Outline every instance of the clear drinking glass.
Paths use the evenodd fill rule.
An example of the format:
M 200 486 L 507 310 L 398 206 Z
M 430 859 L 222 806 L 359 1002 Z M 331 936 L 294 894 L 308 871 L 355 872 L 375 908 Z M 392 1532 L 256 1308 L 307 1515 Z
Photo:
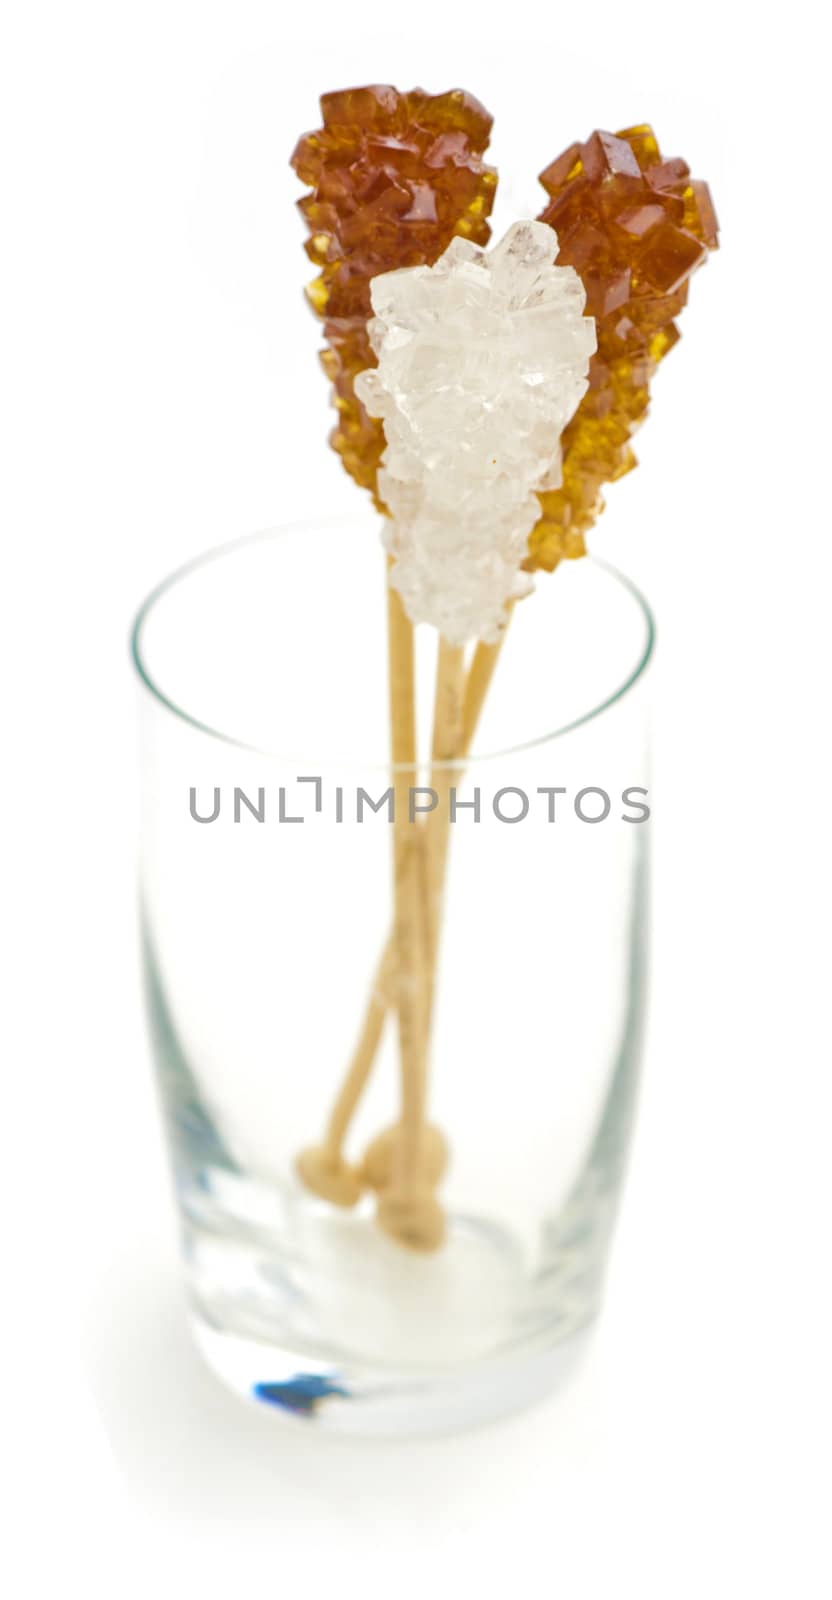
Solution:
M 296 1174 L 297 1153 L 319 1140 L 359 1031 L 391 915 L 391 832 L 387 807 L 372 809 L 389 786 L 384 561 L 372 525 L 334 521 L 270 532 L 211 553 L 165 581 L 140 610 L 133 647 L 141 685 L 143 803 L 141 901 L 149 1017 L 181 1221 L 188 1304 L 197 1341 L 209 1363 L 234 1389 L 304 1427 L 383 1434 L 450 1429 L 516 1409 L 552 1387 L 569 1366 L 596 1315 L 631 1129 L 644 1001 L 648 785 L 646 675 L 654 634 L 647 604 L 625 578 L 589 559 L 564 564 L 516 608 L 466 770 L 453 772 L 456 793 L 430 1063 L 430 1116 L 449 1140 L 450 1163 L 439 1193 L 449 1221 L 445 1244 L 433 1254 L 410 1253 L 378 1229 L 372 1194 L 345 1210 L 309 1194 Z M 345 1144 L 352 1159 L 398 1117 L 397 1032 L 391 1017 Z M 418 629 L 419 723 L 428 744 L 436 635 Z M 414 791 L 431 783 L 424 765 L 410 775 Z

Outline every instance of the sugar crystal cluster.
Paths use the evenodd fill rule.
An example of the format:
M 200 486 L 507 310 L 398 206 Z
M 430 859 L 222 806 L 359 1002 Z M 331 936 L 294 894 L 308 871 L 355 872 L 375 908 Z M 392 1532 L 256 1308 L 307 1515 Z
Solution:
M 690 276 L 717 244 L 717 222 L 707 185 L 692 178 L 684 160 L 663 158 L 652 129 L 646 123 L 613 135 L 597 131 L 583 144 L 573 144 L 541 174 L 549 198 L 540 219 L 556 229 L 560 243 L 558 263 L 575 267 L 586 289 L 587 309 L 596 319 L 597 349 L 590 366 L 588 389 L 562 440 L 563 482 L 540 496 L 542 513 L 530 537 L 527 567 L 552 569 L 561 558 L 585 554 L 584 536 L 603 507 L 601 486 L 620 478 L 637 463 L 629 440 L 647 412 L 650 380 L 658 364 L 680 337 L 674 320 L 687 302 Z
M 378 479 L 379 492 L 392 515 L 384 536 L 394 561 L 391 578 L 412 620 L 432 623 L 450 643 L 461 645 L 474 638 L 494 643 L 505 621 L 507 604 L 529 590 L 531 579 L 521 570 L 540 507 L 534 490 L 556 488 L 561 480 L 560 436 L 584 393 L 595 336 L 592 319 L 584 316 L 585 292 L 573 268 L 555 264 L 559 241 L 551 228 L 539 222 L 515 223 L 498 246 L 486 253 L 469 240 L 455 238 L 435 265 L 386 273 L 373 280 L 370 340 L 379 364 L 356 379 L 356 392 L 370 415 L 382 419 L 387 445 Z
M 488 219 L 496 186 L 496 172 L 482 161 L 493 120 L 475 98 L 459 89 L 433 96 L 418 90 L 403 94 L 389 86 L 369 86 L 322 95 L 322 128 L 301 138 L 292 157 L 293 168 L 312 191 L 298 202 L 310 232 L 305 250 L 321 272 L 306 291 L 312 307 L 323 320 L 327 346 L 320 359 L 331 382 L 338 420 L 330 440 L 353 479 L 374 494 L 384 438 L 380 422 L 369 417 L 354 393 L 354 376 L 374 363 L 367 332 L 372 278 L 391 269 L 434 263 L 456 234 L 482 245 L 489 239 Z

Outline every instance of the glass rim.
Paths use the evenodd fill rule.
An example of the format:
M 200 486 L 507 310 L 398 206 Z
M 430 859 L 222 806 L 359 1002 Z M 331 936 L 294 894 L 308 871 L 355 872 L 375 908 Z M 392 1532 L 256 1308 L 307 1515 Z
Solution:
M 142 655 L 142 628 L 156 605 L 167 593 L 199 569 L 246 546 L 321 525 L 321 519 L 300 519 L 222 542 L 179 565 L 151 589 L 137 610 L 129 634 L 130 656 L 140 682 L 159 706 L 187 727 L 226 746 L 272 760 L 296 763 L 302 756 L 256 744 L 202 721 L 168 695 L 154 678 Z M 635 665 L 617 687 L 582 714 L 557 727 L 519 743 L 468 755 L 459 759 L 429 763 L 438 770 L 483 764 L 527 752 L 574 732 L 597 719 L 621 702 L 643 677 L 654 652 L 657 626 L 650 606 L 637 584 L 613 565 L 589 553 L 580 559 L 610 577 L 637 603 L 645 626 L 644 644 Z M 341 760 L 324 762 L 341 770 L 417 771 L 425 767 L 424 758 L 403 766 L 377 760 L 357 761 Z M 355 527 L 365 520 L 333 512 L 333 519 Z

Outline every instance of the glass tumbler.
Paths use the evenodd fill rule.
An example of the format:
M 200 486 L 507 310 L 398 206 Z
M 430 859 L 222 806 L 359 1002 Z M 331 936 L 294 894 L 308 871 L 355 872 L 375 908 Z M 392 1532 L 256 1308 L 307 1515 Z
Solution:
M 392 916 L 392 849 L 384 561 L 372 522 L 333 520 L 261 534 L 210 553 L 163 582 L 140 610 L 132 640 L 140 691 L 142 785 L 141 910 L 148 1013 L 180 1220 L 189 1318 L 203 1356 L 228 1385 L 294 1427 L 388 1435 L 449 1430 L 518 1409 L 566 1375 L 596 1316 L 622 1182 L 635 1099 L 643 1013 L 649 808 L 646 687 L 654 633 L 647 604 L 625 578 L 591 558 L 564 563 L 515 608 L 469 758 L 448 772 L 440 793 L 449 810 L 447 870 L 428 1062 L 428 1117 L 447 1145 L 448 1162 L 437 1191 L 446 1222 L 443 1243 L 427 1252 L 407 1249 L 380 1228 L 365 1152 L 401 1116 L 397 1019 L 377 976 Z M 340 1147 L 358 1186 L 345 1206 L 310 1190 L 299 1173 L 298 1155 L 326 1139 L 356 1043 L 368 1041 L 375 1047 L 363 1090 L 339 1129 Z M 417 628 L 417 723 L 428 755 L 437 636 Z M 426 828 L 435 797 L 428 760 L 404 775 L 414 828 Z

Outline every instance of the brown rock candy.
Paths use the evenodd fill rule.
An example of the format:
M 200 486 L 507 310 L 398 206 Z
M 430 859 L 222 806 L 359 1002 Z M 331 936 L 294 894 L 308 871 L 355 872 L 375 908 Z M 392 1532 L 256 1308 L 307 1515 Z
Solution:
M 707 185 L 691 178 L 685 161 L 663 159 L 653 130 L 645 124 L 613 134 L 597 131 L 583 144 L 573 144 L 540 175 L 549 199 L 539 218 L 556 229 L 559 240 L 558 263 L 575 267 L 587 290 L 587 312 L 596 318 L 598 352 L 591 358 L 588 390 L 563 436 L 563 483 L 560 489 L 539 495 L 543 515 L 530 536 L 528 567 L 552 570 L 559 560 L 585 554 L 585 535 L 602 509 L 601 486 L 620 478 L 637 463 L 629 440 L 647 412 L 650 380 L 658 364 L 680 337 L 674 321 L 687 300 L 690 275 L 717 244 L 717 222 Z
M 376 274 L 403 267 L 435 263 L 456 233 L 484 246 L 490 235 L 488 221 L 497 181 L 496 171 L 482 162 L 493 120 L 476 99 L 459 89 L 432 96 L 419 89 L 403 94 L 389 86 L 369 86 L 321 96 L 323 127 L 300 138 L 290 164 L 312 191 L 297 202 L 311 234 L 304 248 L 321 271 L 306 291 L 312 308 L 323 320 L 327 345 L 320 357 L 332 385 L 338 421 L 329 439 L 353 479 L 375 495 L 378 465 L 385 443 L 381 421 L 369 417 L 353 392 L 355 374 L 377 363 L 366 334 L 370 311 L 370 282 Z

